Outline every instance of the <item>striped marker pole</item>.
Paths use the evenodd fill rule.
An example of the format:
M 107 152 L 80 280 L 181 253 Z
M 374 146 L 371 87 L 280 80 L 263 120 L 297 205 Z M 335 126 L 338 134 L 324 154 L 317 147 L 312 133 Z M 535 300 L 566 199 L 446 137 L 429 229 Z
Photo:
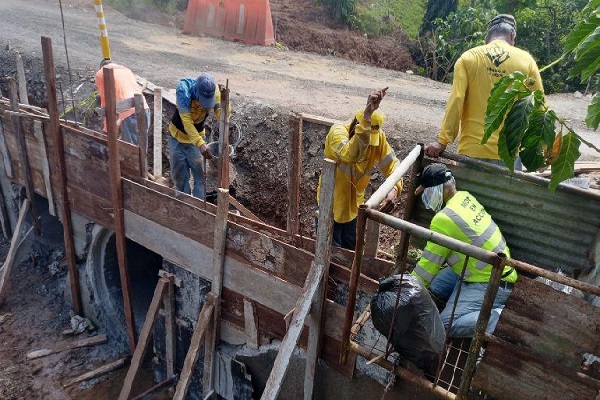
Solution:
M 106 23 L 105 21 L 103 9 L 102 4 L 102 0 L 94 0 L 95 9 L 97 18 L 98 26 L 100 30 L 101 35 L 100 36 L 100 41 L 102 53 L 104 59 L 111 59 L 111 55 L 109 42 Z

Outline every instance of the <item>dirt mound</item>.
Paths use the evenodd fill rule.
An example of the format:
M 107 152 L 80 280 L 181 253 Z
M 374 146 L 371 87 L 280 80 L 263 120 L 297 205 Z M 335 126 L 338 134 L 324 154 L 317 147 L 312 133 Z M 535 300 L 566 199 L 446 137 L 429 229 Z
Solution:
M 407 48 L 408 40 L 406 36 L 370 38 L 358 32 L 333 24 L 326 8 L 316 4 L 311 0 L 279 0 L 271 2 L 272 12 L 275 23 L 276 40 L 292 49 L 326 55 L 331 55 L 379 67 L 401 71 L 412 70 L 416 67 Z

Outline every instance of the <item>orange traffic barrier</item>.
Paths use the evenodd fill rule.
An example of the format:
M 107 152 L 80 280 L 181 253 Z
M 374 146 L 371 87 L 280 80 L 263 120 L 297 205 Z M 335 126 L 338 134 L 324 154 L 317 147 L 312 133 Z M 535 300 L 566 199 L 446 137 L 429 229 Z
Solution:
M 269 0 L 190 0 L 186 12 L 183 31 L 187 33 L 204 34 L 220 37 L 232 41 L 241 41 L 248 44 L 271 45 L 275 43 L 273 26 Z

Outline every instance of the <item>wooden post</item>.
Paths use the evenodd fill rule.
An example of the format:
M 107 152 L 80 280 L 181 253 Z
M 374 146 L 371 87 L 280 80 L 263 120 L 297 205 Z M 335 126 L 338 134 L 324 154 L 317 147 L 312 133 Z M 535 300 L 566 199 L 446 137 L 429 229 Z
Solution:
M 58 203 L 63 227 L 63 235 L 70 278 L 71 294 L 73 305 L 73 309 L 76 314 L 81 315 L 83 310 L 81 303 L 79 280 L 72 226 L 70 205 L 67 188 L 67 183 L 64 152 L 64 140 L 60 126 L 57 97 L 56 88 L 56 78 L 51 39 L 43 36 L 41 40 L 42 46 L 48 105 L 49 122 L 47 126 L 48 130 L 48 139 L 52 141 L 55 153 L 53 158 L 56 160 L 56 170 L 50 172 L 52 174 L 56 173 L 59 189 Z
M 2 153 L 3 161 L 5 169 L 6 174 L 9 178 L 13 178 L 14 176 L 12 168 L 12 164 L 10 154 L 9 154 L 5 139 L 3 125 L 2 121 L 0 119 L 0 150 Z
M 42 122 L 33 120 L 34 135 L 39 145 L 40 156 L 42 165 L 42 170 L 46 192 L 47 197 L 49 206 L 49 212 L 51 216 L 56 216 L 56 212 L 55 208 L 54 199 L 50 177 L 50 168 L 48 159 L 48 155 L 46 146 L 45 139 L 42 128 Z
M 300 194 L 301 176 L 303 156 L 303 120 L 296 115 L 292 114 L 289 121 L 290 133 L 290 152 L 288 164 L 288 202 L 287 225 L 287 232 L 293 237 L 299 233 L 299 220 Z
M 21 207 L 20 213 L 11 242 L 10 248 L 2 267 L 0 267 L 0 304 L 2 304 L 6 295 L 5 290 L 5 284 L 9 276 L 20 239 L 20 232 L 27 213 L 29 209 L 30 203 L 26 198 Z
M 259 341 L 258 323 L 257 318 L 254 302 L 244 297 L 244 328 L 246 335 L 247 342 L 246 343 L 247 346 L 252 349 L 258 349 L 260 344 Z
M 134 316 L 132 308 L 127 261 L 126 242 L 124 220 L 123 199 L 122 188 L 119 153 L 118 148 L 118 136 L 114 72 L 112 68 L 103 68 L 105 91 L 105 105 L 107 129 L 109 164 L 109 172 L 111 184 L 111 194 L 113 207 L 116 244 L 119 269 L 124 305 L 124 310 L 127 326 L 129 343 L 132 354 L 136 348 L 135 327 Z
M 366 231 L 365 254 L 365 258 L 376 258 L 377 254 L 379 238 L 380 234 L 380 224 L 372 219 L 367 221 Z
M 218 177 L 218 187 L 226 189 L 229 189 L 229 95 L 228 80 L 226 87 L 221 90 L 221 100 L 220 104 L 221 116 L 219 126 L 220 133 L 219 142 Z
M 140 174 L 143 179 L 145 179 L 147 175 L 147 147 L 148 139 L 147 132 L 148 130 L 144 105 L 144 100 L 143 95 L 138 93 L 134 95 L 134 101 L 136 113 L 139 155 L 139 162 Z
M 309 333 L 306 360 L 304 388 L 304 400 L 312 400 L 314 385 L 314 380 L 325 320 L 324 305 L 326 301 L 328 276 L 331 254 L 331 244 L 333 232 L 333 205 L 336 165 L 333 160 L 325 159 L 322 168 L 318 228 L 314 262 L 325 267 L 323 276 L 317 289 L 308 319 Z
M 192 372 L 198 358 L 201 343 L 211 319 L 216 300 L 213 294 L 209 293 L 204 303 L 191 339 L 190 347 L 186 356 L 180 377 L 173 400 L 183 400 L 186 396 L 189 387 L 189 383 Z
M 26 86 L 26 79 L 23 61 L 20 53 L 16 52 L 15 54 L 15 58 L 17 70 L 18 87 L 19 99 L 21 104 L 29 104 Z
M 225 258 L 225 249 L 227 237 L 228 214 L 229 204 L 229 191 L 222 188 L 218 188 L 217 211 L 215 221 L 214 246 L 213 255 L 213 280 L 211 286 L 211 292 L 215 298 L 214 312 L 205 340 L 205 350 L 203 380 L 203 392 L 206 396 L 214 387 L 214 354 L 220 339 L 220 321 L 221 309 L 220 304 L 223 285 L 223 281 Z
M 40 221 L 39 215 L 36 207 L 34 185 L 26 145 L 25 134 L 22 130 L 20 117 L 13 115 L 12 120 L 18 141 L 19 149 L 19 154 L 22 178 L 25 182 L 26 192 L 31 204 L 31 215 L 34 228 L 35 234 L 39 236 L 41 232 Z M 17 112 L 19 111 L 18 94 L 17 85 L 15 81 L 12 77 L 8 77 L 9 94 L 12 111 Z
M 166 289 L 166 293 L 163 297 L 163 306 L 165 313 L 165 353 L 167 376 L 172 376 L 175 372 L 176 339 L 175 301 L 175 295 L 174 291 L 175 283 L 175 276 L 172 274 L 166 273 L 161 276 L 167 277 L 172 282 Z
M 161 277 L 155 289 L 151 303 L 147 312 L 145 321 L 140 334 L 140 341 L 133 354 L 130 367 L 128 371 L 121 391 L 118 400 L 126 400 L 130 397 L 134 382 L 138 372 L 151 337 L 152 330 L 159 310 L 165 289 L 169 286 L 173 285 L 173 277 Z
M 163 171 L 162 164 L 162 88 L 154 88 L 154 114 L 153 159 L 153 174 L 156 178 L 162 176 Z

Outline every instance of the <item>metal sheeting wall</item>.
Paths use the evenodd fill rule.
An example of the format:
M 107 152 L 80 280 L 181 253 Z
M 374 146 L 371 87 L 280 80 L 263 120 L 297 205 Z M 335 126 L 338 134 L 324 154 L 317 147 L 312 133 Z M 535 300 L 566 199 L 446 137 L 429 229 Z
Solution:
M 547 187 L 505 175 L 478 170 L 456 165 L 448 165 L 455 177 L 458 189 L 470 191 L 492 216 L 500 228 L 511 250 L 511 257 L 551 270 L 561 268 L 566 273 L 571 275 L 576 272 L 585 272 L 591 268 L 587 256 L 593 240 L 600 229 L 600 196 L 585 196 L 562 191 L 550 192 Z M 425 209 L 421 201 L 415 201 L 414 221 L 427 227 L 433 215 L 431 211 Z M 427 159 L 424 164 L 431 163 Z

